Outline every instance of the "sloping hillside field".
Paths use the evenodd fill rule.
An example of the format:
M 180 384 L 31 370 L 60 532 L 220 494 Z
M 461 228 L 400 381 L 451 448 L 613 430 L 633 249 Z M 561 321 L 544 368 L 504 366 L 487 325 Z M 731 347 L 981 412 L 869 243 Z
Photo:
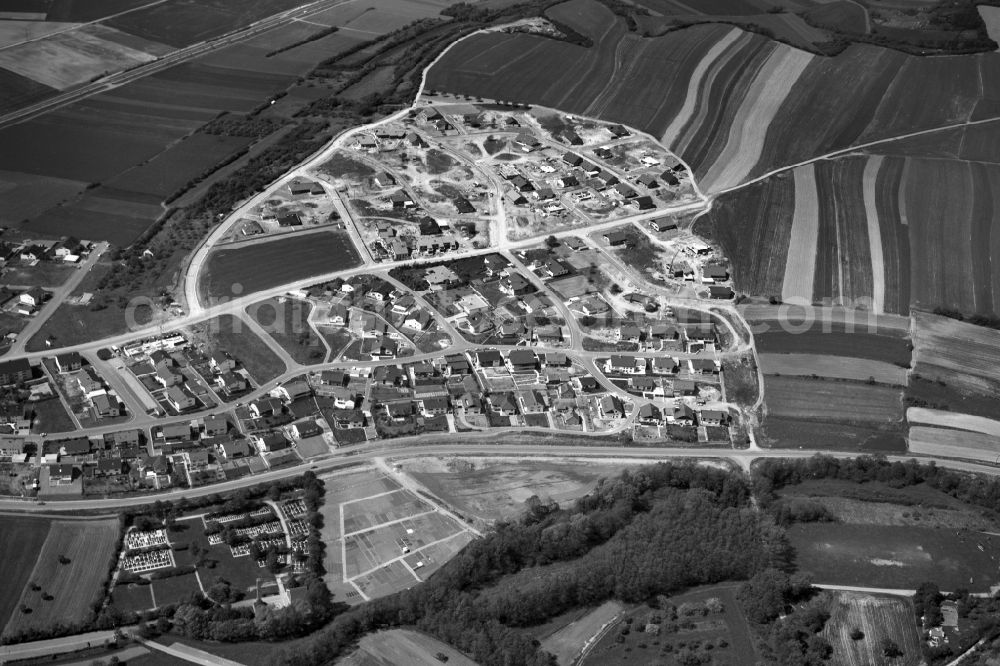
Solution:
M 736 290 L 751 294 L 838 304 L 880 312 L 907 314 L 913 303 L 929 309 L 941 304 L 969 312 L 1000 311 L 1000 276 L 990 260 L 1000 240 L 994 228 L 993 199 L 1000 190 L 1000 122 L 1000 53 L 984 53 L 941 58 L 920 57 L 870 45 L 853 45 L 834 57 L 821 57 L 726 24 L 698 24 L 650 38 L 628 30 L 624 21 L 593 0 L 572 0 L 549 9 L 547 15 L 592 40 L 589 47 L 529 34 L 487 33 L 459 42 L 429 71 L 428 88 L 501 100 L 537 104 L 636 126 L 658 137 L 690 165 L 703 193 L 718 195 L 709 213 L 698 220 L 695 231 L 719 241 L 733 262 Z

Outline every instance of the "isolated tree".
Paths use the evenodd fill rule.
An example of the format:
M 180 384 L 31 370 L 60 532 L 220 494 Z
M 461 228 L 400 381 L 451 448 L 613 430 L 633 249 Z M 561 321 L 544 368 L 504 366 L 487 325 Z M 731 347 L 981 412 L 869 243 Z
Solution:
M 903 655 L 902 651 L 896 643 L 896 642 L 888 638 L 885 638 L 882 643 L 882 647 L 883 655 L 888 658 L 896 658 Z
M 851 631 L 849 635 L 852 640 L 857 641 L 863 639 L 865 635 L 863 631 L 861 631 L 859 627 L 854 627 Z
M 545 239 L 545 243 L 548 248 L 552 249 L 559 246 L 559 241 L 554 235 L 550 235 Z

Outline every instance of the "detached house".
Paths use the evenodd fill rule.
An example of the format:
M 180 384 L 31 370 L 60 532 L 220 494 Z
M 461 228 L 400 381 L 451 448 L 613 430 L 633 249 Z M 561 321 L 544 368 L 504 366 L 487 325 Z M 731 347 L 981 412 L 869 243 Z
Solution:
M 605 364 L 605 371 L 611 373 L 626 374 L 630 375 L 641 374 L 645 374 L 646 370 L 646 359 L 637 357 L 621 355 L 612 355 Z

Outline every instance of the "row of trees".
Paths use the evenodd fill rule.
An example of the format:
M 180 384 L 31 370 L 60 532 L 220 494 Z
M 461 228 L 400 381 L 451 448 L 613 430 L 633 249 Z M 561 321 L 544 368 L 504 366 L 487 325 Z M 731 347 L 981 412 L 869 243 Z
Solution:
M 818 455 L 808 459 L 770 459 L 759 462 L 754 469 L 753 479 L 756 496 L 765 505 L 776 500 L 776 491 L 786 486 L 816 479 L 837 479 L 860 484 L 874 482 L 896 489 L 925 484 L 965 503 L 992 511 L 1000 511 L 1000 479 L 979 475 L 972 475 L 940 468 L 933 463 L 921 463 L 915 460 L 890 462 L 881 456 L 861 456 L 850 459 L 838 459 L 830 456 Z

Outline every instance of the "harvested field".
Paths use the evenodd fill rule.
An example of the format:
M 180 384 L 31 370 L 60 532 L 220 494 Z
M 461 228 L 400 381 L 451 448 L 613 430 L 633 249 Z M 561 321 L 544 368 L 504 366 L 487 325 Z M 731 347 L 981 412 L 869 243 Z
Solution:
M 365 635 L 359 642 L 358 649 L 340 662 L 344 666 L 380 666 L 388 664 L 406 664 L 410 666 L 437 666 L 444 661 L 459 666 L 476 666 L 476 663 L 449 645 L 430 636 L 416 631 L 404 629 L 394 629 Z M 437 658 L 439 654 L 444 655 L 445 659 Z
M 701 178 L 701 185 L 708 191 L 721 191 L 746 181 L 762 155 L 767 134 L 779 110 L 799 78 L 804 73 L 815 56 L 783 44 L 778 44 L 758 72 L 730 126 L 728 140 L 717 158 Z
M 347 233 L 336 231 L 322 231 L 315 233 L 298 233 L 237 249 L 224 249 L 213 252 L 208 259 L 203 273 L 199 276 L 202 299 L 229 297 L 236 293 L 247 294 L 292 282 L 351 268 L 359 264 L 360 259 Z
M 985 23 L 987 32 L 991 39 L 995 41 L 1000 41 L 1000 8 L 983 5 L 977 5 L 977 10 Z
M 928 378 L 945 380 L 948 385 L 975 392 L 990 394 L 1000 385 L 1000 331 L 959 321 L 946 317 L 920 312 L 914 313 L 914 347 L 915 373 Z
M 826 355 L 840 357 L 855 357 L 897 365 L 901 367 L 909 367 L 910 361 L 909 343 L 904 337 L 889 335 L 879 335 L 866 332 L 865 328 L 858 326 L 855 333 L 842 325 L 830 324 L 825 333 L 823 325 L 819 323 L 803 331 L 797 322 L 791 321 L 786 331 L 779 326 L 768 325 L 768 329 L 763 332 L 758 331 L 754 336 L 759 352 L 769 354 L 779 354 L 790 353 Z
M 960 414 L 949 411 L 914 407 L 910 407 L 907 411 L 907 421 L 911 424 L 918 424 L 969 431 L 1000 438 L 1000 421 L 983 417 L 965 414 Z
M 4 575 L 0 580 L 0 624 L 5 626 L 11 618 L 11 614 L 17 612 L 20 596 L 31 578 L 36 561 L 49 534 L 52 521 L 42 518 L 38 518 L 3 516 L 0 520 L 0 555 L 4 563 Z
M 899 389 L 889 387 L 829 380 L 819 380 L 768 376 L 765 383 L 765 398 L 771 414 L 781 417 L 871 425 L 894 426 L 902 419 L 901 394 Z
M 974 592 L 987 590 L 1000 579 L 993 556 L 1000 547 L 1000 537 L 951 529 L 873 525 L 860 525 L 811 523 L 793 525 L 788 531 L 790 541 L 796 551 L 799 571 L 811 573 L 816 583 L 900 589 L 915 589 L 920 583 L 930 580 L 937 582 L 943 590 L 966 588 Z
M 117 30 L 100 25 L 90 25 L 0 50 L 0 66 L 56 90 L 63 90 L 109 72 L 117 71 L 155 60 L 157 55 L 164 55 L 170 50 L 160 45 L 150 44 L 147 51 L 122 44 L 127 38 L 119 37 Z
M 914 453 L 944 457 L 968 459 L 996 463 L 1000 458 L 1000 438 L 982 433 L 938 427 L 914 426 L 909 429 L 909 449 Z
M 573 664 L 587 642 L 598 634 L 604 626 L 620 615 L 625 608 L 622 604 L 616 601 L 608 601 L 594 609 L 581 618 L 569 624 L 541 641 L 541 648 L 546 651 L 556 656 L 557 663 L 561 666 L 566 666 Z
M 914 666 L 923 663 L 919 636 L 912 603 L 909 599 L 897 597 L 870 595 L 853 592 L 833 592 L 829 619 L 822 632 L 822 636 L 833 646 L 832 662 L 846 666 Z M 882 646 L 886 640 L 890 640 L 900 647 L 904 657 L 890 659 L 885 656 Z M 860 629 L 865 636 L 859 640 L 851 639 L 853 629 Z
M 876 383 L 902 386 L 906 386 L 907 370 L 889 363 L 867 359 L 815 354 L 760 354 L 759 358 L 763 372 L 769 375 L 816 376 L 838 379 L 865 381 L 873 378 Z
M 26 584 L 17 603 L 31 609 L 30 613 L 14 612 L 4 631 L 4 636 L 13 636 L 25 630 L 50 628 L 57 624 L 70 625 L 84 620 L 89 612 L 91 604 L 103 596 L 103 585 L 108 575 L 108 567 L 114 555 L 120 528 L 116 520 L 101 521 L 54 521 L 40 553 L 36 555 L 35 566 L 31 573 L 31 580 L 37 581 L 42 589 L 35 592 Z M 45 601 L 44 594 L 52 595 L 53 599 Z M 65 565 L 59 561 L 61 557 L 67 558 Z
M 599 479 L 612 477 L 628 467 L 627 463 L 617 465 L 592 462 L 558 462 L 538 461 L 520 464 L 501 459 L 418 458 L 400 461 L 405 473 L 427 488 L 433 496 L 445 502 L 462 514 L 486 521 L 514 518 L 525 510 L 525 501 L 535 494 L 544 501 L 550 498 L 562 503 L 574 500 L 593 489 Z
M 819 207 L 817 197 L 815 170 L 814 165 L 807 165 L 794 170 L 794 183 L 795 205 L 790 234 L 781 297 L 783 301 L 799 303 L 812 303 L 819 224 Z

